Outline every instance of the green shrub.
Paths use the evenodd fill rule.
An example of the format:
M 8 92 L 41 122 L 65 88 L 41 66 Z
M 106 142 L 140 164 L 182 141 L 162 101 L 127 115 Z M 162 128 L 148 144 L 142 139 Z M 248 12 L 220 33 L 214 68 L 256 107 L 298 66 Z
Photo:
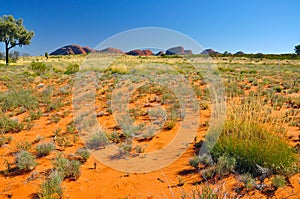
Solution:
M 280 93 L 282 90 L 283 89 L 279 86 L 277 86 L 273 88 L 275 92 L 276 92 Z
M 217 169 L 214 167 L 210 167 L 212 168 L 203 169 L 201 172 L 202 177 L 206 180 L 212 179 L 215 175 L 217 173 Z
M 176 121 L 172 120 L 168 121 L 167 120 L 165 127 L 166 130 L 170 130 L 174 128 L 176 124 Z
M 32 145 L 32 143 L 27 140 L 25 142 L 24 140 L 16 143 L 16 148 L 19 150 L 25 150 L 26 151 L 31 149 Z
M 80 175 L 80 167 L 81 165 L 79 161 L 75 160 L 71 160 L 71 161 L 66 158 L 60 157 L 59 156 L 54 164 L 55 169 L 62 175 L 63 179 L 68 178 L 70 178 L 74 180 L 78 179 Z
M 3 111 L 9 111 L 13 110 L 17 108 L 22 108 L 26 110 L 33 110 L 37 108 L 38 108 L 39 103 L 38 99 L 33 93 L 31 90 L 8 90 L 8 91 L 1 93 L 0 94 L 0 105 Z
M 271 180 L 272 184 L 275 188 L 277 188 L 285 186 L 286 182 L 285 177 L 280 175 L 278 175 L 274 176 Z
M 41 198 L 52 199 L 57 198 L 61 198 L 63 194 L 63 192 L 61 184 L 63 179 L 60 173 L 56 171 L 52 171 L 52 172 L 49 177 L 40 187 L 40 192 L 38 193 L 38 197 Z
M 89 151 L 85 148 L 80 148 L 76 151 L 75 155 L 76 154 L 78 155 L 82 158 L 83 162 L 87 162 L 86 161 L 90 156 L 90 155 Z
M 189 160 L 189 162 L 190 166 L 191 166 L 197 169 L 198 168 L 199 168 L 200 159 L 199 156 L 195 155 L 194 158 Z
M 18 123 L 18 121 L 10 119 L 4 114 L 3 113 L 2 115 L 0 111 L 0 133 L 2 134 L 11 133 L 15 133 L 20 132 L 23 128 L 24 127 L 23 124 Z
M 18 169 L 26 171 L 29 171 L 35 168 L 37 164 L 35 161 L 35 160 L 34 156 L 30 153 L 26 151 L 23 150 L 17 153 L 15 159 L 16 157 L 16 164 Z
M 79 65 L 77 64 L 69 64 L 69 67 L 68 65 L 66 72 L 65 70 L 64 74 L 73 74 L 79 71 Z
M 191 194 L 184 192 L 182 192 L 182 194 L 181 198 L 184 199 L 212 199 L 223 198 L 227 198 L 228 196 L 228 194 L 226 193 L 220 193 L 217 191 L 212 189 L 207 185 L 206 184 L 203 188 L 199 186 L 196 190 L 192 190 L 192 192 Z
M 11 136 L 7 137 L 3 135 L 0 135 L 0 147 L 4 145 L 5 144 L 7 144 L 11 142 L 12 141 L 12 137 Z
M 217 163 L 217 172 L 222 175 L 227 175 L 232 172 L 233 172 L 236 166 L 236 159 L 233 157 L 227 156 L 229 155 L 224 154 L 224 155 L 219 157 Z
M 51 151 L 55 150 L 55 144 L 51 142 L 47 143 L 38 144 L 36 147 L 37 155 L 40 157 L 49 155 Z
M 58 98 L 54 100 L 49 102 L 47 109 L 47 112 L 50 112 L 55 110 L 56 111 L 57 111 L 64 105 L 61 98 Z
M 32 120 L 36 120 L 40 119 L 41 115 L 42 117 L 42 113 L 39 109 L 39 111 L 34 112 L 36 111 L 31 111 L 30 110 L 29 115 L 31 119 Z
M 256 183 L 254 179 L 251 174 L 247 173 L 243 174 L 240 176 L 241 183 L 242 182 L 243 182 L 245 187 L 248 189 L 253 189 L 256 185 Z
M 109 143 L 109 141 L 105 133 L 103 132 L 98 132 L 96 133 L 91 135 L 90 139 L 87 142 L 87 146 L 92 149 L 97 149 L 95 148 L 103 147 Z
M 224 154 L 227 154 L 236 159 L 237 169 L 242 172 L 249 172 L 253 174 L 257 173 L 256 164 L 261 165 L 263 167 L 268 168 L 274 173 L 283 174 L 287 174 L 293 171 L 296 161 L 297 160 L 292 148 L 283 140 L 277 135 L 263 125 L 257 122 L 241 121 L 234 120 L 232 121 L 226 121 L 222 132 L 216 144 L 212 150 L 213 156 L 218 158 Z
M 46 63 L 40 62 L 35 62 L 33 61 L 30 66 L 30 69 L 34 71 L 37 75 L 41 75 L 44 74 L 50 70 L 50 67 L 45 64 Z
M 119 150 L 122 155 L 129 155 L 129 154 L 132 149 L 132 144 L 130 143 L 123 143 L 119 146 Z

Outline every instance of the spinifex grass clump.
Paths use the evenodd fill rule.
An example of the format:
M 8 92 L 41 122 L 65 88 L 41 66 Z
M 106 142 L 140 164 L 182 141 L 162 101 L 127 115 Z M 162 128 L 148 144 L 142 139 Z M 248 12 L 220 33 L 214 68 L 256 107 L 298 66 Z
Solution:
M 5 112 L 13 110 L 17 108 L 21 108 L 25 110 L 33 110 L 37 108 L 38 108 L 38 99 L 33 93 L 33 91 L 29 90 L 8 90 L 8 91 L 1 93 L 0 91 L 0 108 L 1 108 L 3 112 Z
M 286 175 L 295 173 L 297 157 L 293 150 L 283 138 L 277 133 L 280 132 L 277 127 L 282 127 L 278 122 L 278 120 L 272 120 L 272 113 L 266 114 L 263 107 L 258 100 L 248 100 L 240 105 L 233 105 L 229 104 L 228 111 L 229 112 L 222 131 L 217 143 L 213 148 L 211 152 L 216 159 L 224 154 L 234 157 L 236 161 L 237 170 L 241 172 L 249 172 L 254 175 L 258 175 L 259 173 L 257 165 L 270 169 L 272 173 Z M 270 119 L 265 120 L 266 116 Z
M 23 128 L 23 124 L 21 124 L 16 120 L 10 119 L 4 114 L 0 111 L 0 133 L 2 134 L 11 133 L 15 133 L 21 131 Z

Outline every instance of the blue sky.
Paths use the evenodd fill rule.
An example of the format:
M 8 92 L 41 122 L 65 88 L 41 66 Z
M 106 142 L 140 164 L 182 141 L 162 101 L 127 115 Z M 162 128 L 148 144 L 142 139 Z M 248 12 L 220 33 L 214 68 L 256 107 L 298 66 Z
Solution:
M 187 35 L 195 40 L 205 48 L 212 48 L 220 52 L 228 51 L 233 52 L 241 50 L 248 53 L 292 53 L 295 45 L 300 43 L 300 0 L 275 0 L 271 1 L 253 0 L 216 0 L 212 1 L 192 0 L 187 1 L 179 0 L 145 1 L 147 0 L 81 0 L 0 0 L 0 16 L 10 14 L 17 18 L 23 18 L 26 28 L 36 32 L 31 45 L 14 49 L 34 55 L 39 55 L 52 51 L 61 46 L 74 43 L 94 47 L 104 40 L 113 35 L 133 28 L 150 27 L 159 27 L 172 29 Z M 1 43 L 0 51 L 4 52 L 4 47 Z

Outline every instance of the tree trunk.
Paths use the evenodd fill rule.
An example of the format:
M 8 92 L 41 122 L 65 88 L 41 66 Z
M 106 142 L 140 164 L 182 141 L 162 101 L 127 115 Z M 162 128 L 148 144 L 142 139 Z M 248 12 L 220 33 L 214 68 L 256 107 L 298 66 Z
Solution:
M 8 60 L 9 55 L 9 52 L 8 43 L 5 43 L 6 55 L 6 66 L 8 66 L 9 58 Z

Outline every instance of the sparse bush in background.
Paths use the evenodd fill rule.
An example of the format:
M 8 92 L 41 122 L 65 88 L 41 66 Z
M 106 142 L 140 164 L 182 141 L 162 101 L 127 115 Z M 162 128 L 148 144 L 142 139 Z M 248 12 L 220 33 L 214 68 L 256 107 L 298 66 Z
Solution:
M 50 112 L 55 110 L 56 111 L 57 111 L 64 105 L 61 98 L 56 98 L 58 99 L 54 99 L 54 100 L 49 102 L 47 109 L 47 112 Z
M 12 137 L 10 136 L 7 137 L 3 135 L 0 135 L 0 147 L 4 145 L 5 144 L 7 144 L 11 142 L 12 141 Z
M 243 174 L 239 177 L 241 178 L 240 181 L 244 183 L 244 186 L 248 189 L 253 189 L 256 185 L 256 183 L 254 179 L 251 174 L 247 173 Z
M 123 155 L 129 155 L 131 150 L 132 150 L 132 144 L 130 143 L 122 143 L 119 147 L 120 154 Z
M 39 194 L 38 192 L 38 197 L 41 198 L 52 199 L 57 198 L 61 198 L 63 194 L 63 192 L 61 184 L 63 179 L 61 175 L 58 171 L 52 171 L 52 172 L 46 181 L 42 184 L 41 183 Z
M 25 110 L 23 111 L 29 110 L 33 110 L 37 108 L 38 108 L 38 98 L 35 96 L 34 96 L 32 91 L 30 90 L 8 90 L 8 91 L 1 93 L 0 94 L 0 104 L 1 108 L 4 112 L 13 110 L 17 108 L 22 108 Z
M 94 149 L 96 148 L 103 147 L 109 143 L 109 141 L 105 133 L 103 132 L 98 132 L 94 134 L 93 134 L 87 142 L 87 146 L 90 148 Z
M 30 153 L 26 151 L 23 150 L 17 153 L 15 159 L 16 157 L 16 164 L 19 170 L 29 171 L 35 168 L 37 164 L 35 161 L 35 160 L 34 156 Z
M 0 111 L 0 133 L 2 134 L 11 133 L 15 133 L 20 132 L 23 128 L 24 127 L 22 123 L 21 125 L 18 121 L 10 119 L 4 114 L 3 115 Z
M 197 169 L 199 168 L 200 159 L 199 156 L 195 155 L 194 158 L 189 160 L 189 164 L 193 167 Z
M 89 151 L 85 148 L 79 148 L 76 152 L 75 154 L 79 155 L 82 159 L 82 162 L 86 162 L 86 161 L 90 156 L 90 155 Z
M 19 150 L 25 150 L 26 151 L 31 149 L 32 145 L 32 143 L 27 140 L 25 141 L 21 141 L 16 143 L 16 148 Z
M 65 70 L 64 74 L 73 74 L 79 71 L 79 65 L 77 64 L 69 64 L 69 67 L 68 65 L 66 72 Z
M 45 52 L 45 57 L 47 61 L 49 57 L 49 56 L 48 52 Z
M 38 144 L 36 147 L 37 155 L 40 157 L 49 155 L 51 151 L 53 151 L 55 148 L 55 144 L 51 142 L 47 143 Z
M 234 170 L 236 166 L 236 159 L 233 157 L 227 156 L 229 155 L 224 154 L 224 155 L 219 157 L 217 163 L 217 172 L 222 175 L 227 175 L 234 171 Z
M 37 75 L 41 75 L 46 73 L 46 72 L 50 71 L 50 67 L 45 64 L 46 63 L 40 62 L 35 62 L 33 61 L 30 66 L 30 69 L 34 71 Z
M 20 54 L 20 52 L 16 51 L 11 51 L 13 52 L 9 53 L 9 62 L 12 63 L 16 63 L 18 61 Z
M 80 167 L 81 165 L 79 161 L 75 160 L 69 160 L 66 158 L 62 157 L 58 157 L 56 160 L 56 162 L 54 164 L 55 169 L 62 175 L 63 179 L 68 178 L 75 180 L 76 180 L 79 178 L 80 174 Z
M 271 180 L 272 184 L 275 188 L 277 188 L 285 186 L 286 182 L 285 177 L 280 175 L 278 175 L 274 176 Z

